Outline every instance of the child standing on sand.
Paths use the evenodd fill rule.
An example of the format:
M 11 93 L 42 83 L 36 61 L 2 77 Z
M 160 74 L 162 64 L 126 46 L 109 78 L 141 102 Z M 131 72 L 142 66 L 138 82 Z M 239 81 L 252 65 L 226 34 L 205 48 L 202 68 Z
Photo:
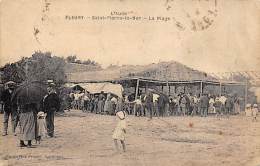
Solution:
M 41 111 L 39 113 L 38 111 L 37 118 L 37 130 L 38 132 L 36 140 L 40 145 L 40 142 L 42 138 L 47 136 L 47 132 L 46 119 L 46 113 L 45 113 Z
M 119 151 L 118 144 L 118 142 L 116 141 L 120 140 L 124 153 L 126 150 L 125 140 L 126 128 L 126 122 L 125 117 L 126 115 L 124 111 L 123 110 L 122 104 L 122 99 L 120 98 L 119 97 L 116 109 L 116 116 L 118 119 L 119 120 L 113 134 L 112 138 L 114 139 L 114 143 L 117 151 Z
M 257 121 L 256 116 L 257 118 L 258 109 L 258 105 L 256 104 L 254 104 L 252 110 L 253 121 Z

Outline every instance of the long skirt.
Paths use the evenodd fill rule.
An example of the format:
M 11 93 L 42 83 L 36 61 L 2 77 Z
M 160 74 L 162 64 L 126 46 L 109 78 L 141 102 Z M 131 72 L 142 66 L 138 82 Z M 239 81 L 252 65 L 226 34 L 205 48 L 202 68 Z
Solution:
M 240 105 L 237 103 L 235 103 L 234 106 L 234 110 L 236 114 L 239 114 L 240 112 Z
M 108 113 L 109 115 L 113 115 L 114 114 L 113 111 L 114 113 L 113 109 L 113 105 L 112 101 L 106 101 L 104 105 L 104 112 Z
M 44 118 L 42 119 L 37 119 L 37 126 L 38 132 L 38 136 L 45 137 L 47 136 L 47 132 L 46 119 Z
M 124 119 L 125 120 L 120 120 L 117 125 L 112 136 L 113 139 L 121 140 L 124 141 L 125 139 L 125 135 L 126 135 L 124 131 L 122 131 L 126 129 L 126 120 Z
M 27 112 L 25 113 L 21 113 L 20 116 L 20 140 L 26 141 L 35 139 L 36 137 L 36 117 L 33 112 Z
M 98 113 L 104 112 L 104 101 L 98 101 L 98 105 L 97 110 Z

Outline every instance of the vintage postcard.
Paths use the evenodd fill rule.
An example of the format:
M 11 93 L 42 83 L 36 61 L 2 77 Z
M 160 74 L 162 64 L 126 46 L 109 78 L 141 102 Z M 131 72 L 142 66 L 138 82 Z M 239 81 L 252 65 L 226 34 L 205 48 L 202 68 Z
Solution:
M 33 166 L 38 165 L 69 165 L 83 166 L 87 165 L 132 166 L 260 166 L 260 4 L 260 0 L 37 0 L 0 0 L 0 162 L 0 166 L 13 165 Z

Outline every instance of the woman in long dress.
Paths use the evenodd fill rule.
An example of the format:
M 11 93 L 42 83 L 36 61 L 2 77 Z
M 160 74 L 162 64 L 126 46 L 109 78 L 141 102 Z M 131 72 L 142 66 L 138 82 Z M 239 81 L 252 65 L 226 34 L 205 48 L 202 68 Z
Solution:
M 27 141 L 28 142 L 27 147 L 32 147 L 32 140 L 36 139 L 36 133 L 37 111 L 37 106 L 35 103 L 31 103 L 29 104 L 21 105 L 20 108 L 20 114 L 19 118 L 20 122 L 20 147 L 25 147 L 25 141 Z
M 240 103 L 239 98 L 236 98 L 234 102 L 234 108 L 235 114 L 240 114 Z
M 209 112 L 212 113 L 216 113 L 215 110 L 215 109 L 214 105 L 215 101 L 213 97 L 210 97 L 209 104 Z
M 111 100 L 112 96 L 111 98 L 111 95 L 108 95 L 104 105 L 104 111 L 106 114 L 113 115 L 113 104 Z

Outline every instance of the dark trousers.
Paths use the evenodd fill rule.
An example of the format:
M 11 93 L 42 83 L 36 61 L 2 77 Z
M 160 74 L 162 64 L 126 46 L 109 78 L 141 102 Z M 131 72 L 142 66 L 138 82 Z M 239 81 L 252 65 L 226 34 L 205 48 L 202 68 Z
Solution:
M 230 115 L 232 111 L 232 108 L 230 107 L 226 107 L 226 115 Z
M 147 103 L 146 106 L 146 108 L 149 113 L 149 118 L 152 119 L 153 115 L 153 103 Z
M 54 117 L 55 111 L 52 110 L 47 112 L 46 120 L 47 132 L 48 136 L 53 137 L 54 135 Z
M 142 106 L 138 104 L 136 104 L 134 110 L 135 108 L 135 116 L 141 116 L 142 114 Z
M 180 106 L 180 112 L 182 116 L 185 116 L 187 112 L 186 107 L 187 106 Z
M 146 110 L 142 104 L 141 106 L 141 111 L 143 116 L 146 116 Z
M 15 133 L 15 130 L 17 126 L 19 118 L 18 117 L 18 113 L 16 111 L 10 112 L 12 111 L 4 111 L 4 120 L 3 125 L 4 123 L 3 128 L 3 132 L 6 133 L 7 133 L 8 127 L 8 123 L 10 115 L 11 116 L 12 128 L 12 132 Z
M 164 106 L 159 106 L 159 116 L 163 117 L 164 116 L 164 112 L 165 108 Z
M 208 108 L 206 107 L 201 107 L 201 116 L 202 116 L 206 117 L 208 114 Z

